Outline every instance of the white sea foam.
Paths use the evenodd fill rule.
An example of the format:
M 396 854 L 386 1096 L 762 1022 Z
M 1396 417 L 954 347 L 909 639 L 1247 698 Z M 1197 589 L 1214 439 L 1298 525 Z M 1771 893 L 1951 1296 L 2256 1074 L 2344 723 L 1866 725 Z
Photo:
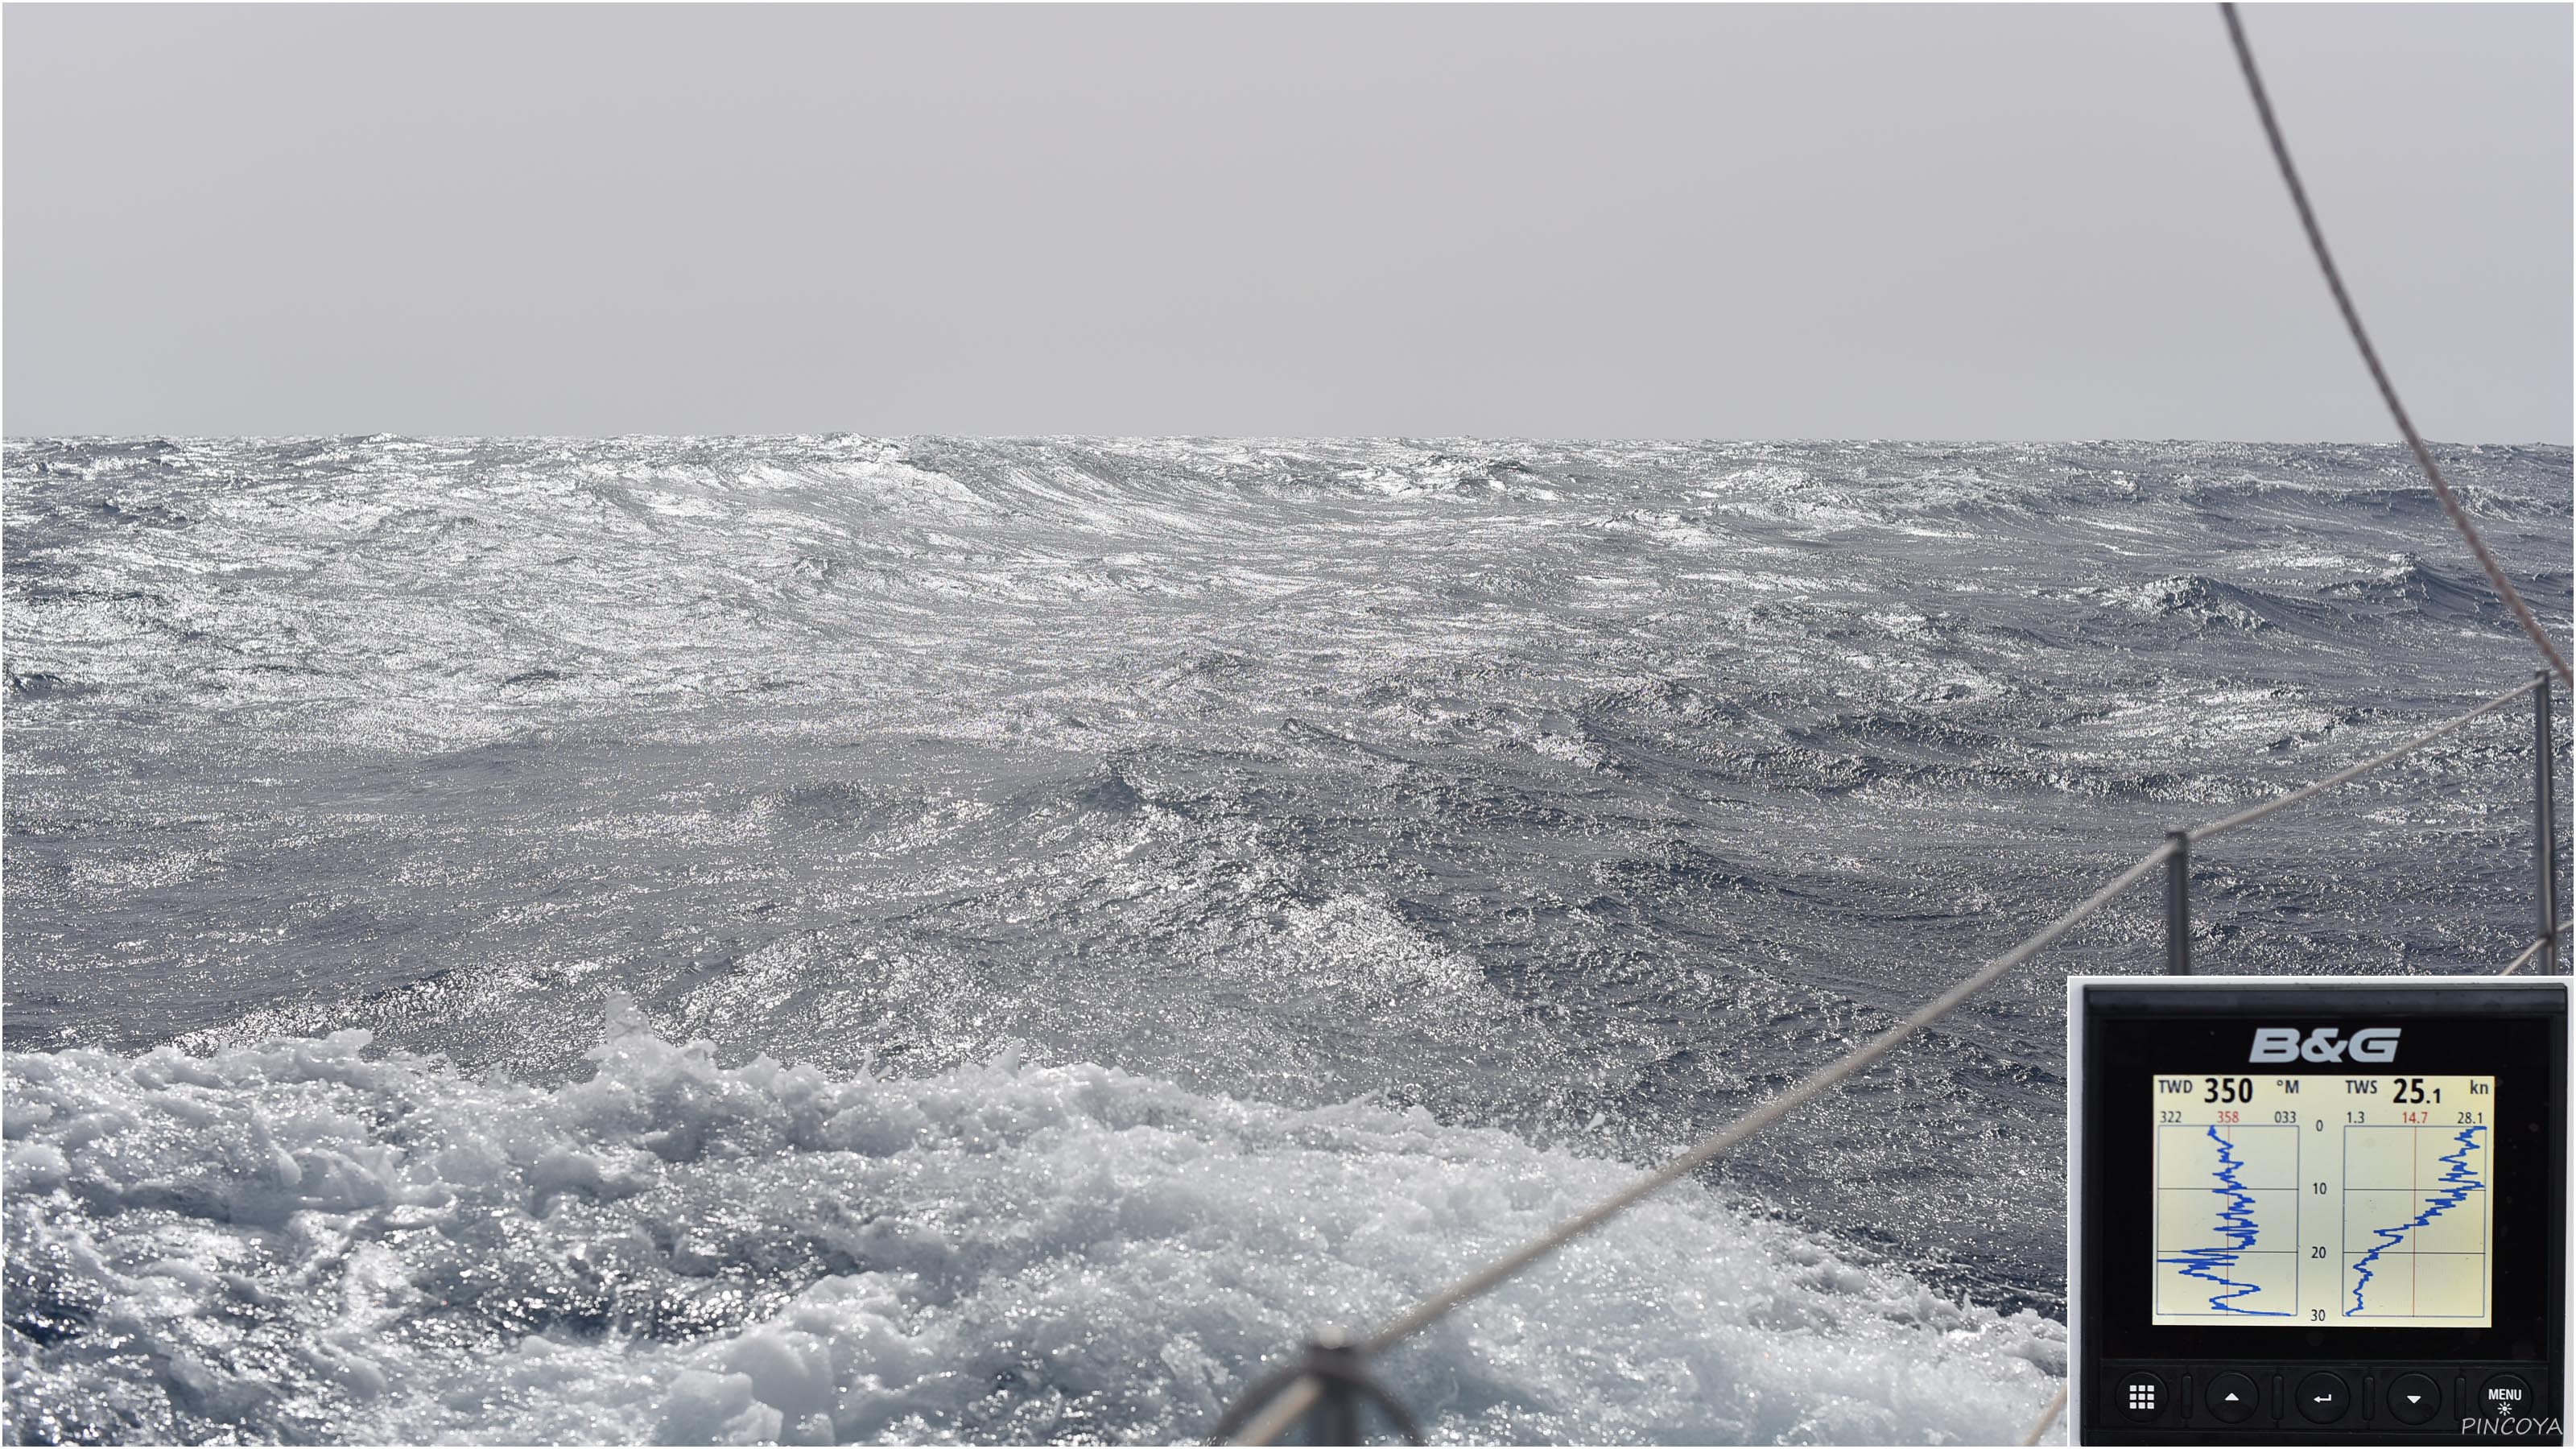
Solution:
M 589 1080 L 554 1090 L 458 1076 L 433 1059 L 370 1055 L 359 1031 L 191 1056 L 16 1053 L 6 1063 L 10 1426 L 14 1436 L 498 1441 L 1167 1440 L 1202 1435 L 1232 1393 L 1318 1322 L 1371 1323 L 1622 1181 L 1634 1170 L 1367 1102 L 1300 1111 L 1206 1095 L 1108 1069 L 999 1061 L 919 1080 L 836 1079 L 762 1059 L 726 1069 L 705 1045 L 669 1045 L 620 1005 Z M 2064 1371 L 2062 1326 L 1945 1301 L 1902 1277 L 1842 1259 L 1799 1231 L 1686 1187 L 1648 1205 L 1387 1360 L 1393 1386 L 1440 1439 L 1993 1442 L 2019 1436 Z
M 208 1063 L 21 1053 L 12 1065 L 9 1430 L 22 1438 L 814 1436 L 1148 1438 L 1196 1434 L 1228 1394 L 1318 1318 L 1371 1321 L 1627 1171 L 1529 1144 L 1649 1157 L 1846 1049 L 2105 878 L 2165 825 L 2272 797 L 2519 678 L 2519 637 L 2472 568 L 2406 552 L 2443 529 L 2402 449 L 2212 444 L 2020 445 L 833 439 L 18 441 L 6 458 L 10 1045 L 229 1051 Z M 2005 981 L 1873 1078 L 1782 1123 L 1721 1169 L 1754 1214 L 1682 1193 L 1389 1366 L 1441 1433 L 1534 1438 L 2009 1438 L 2041 1398 L 2054 1327 L 1926 1303 L 1919 1282 L 2005 1310 L 2062 1303 L 2060 999 L 2040 972 Z M 2356 856 L 2348 809 L 2281 819 L 2277 864 L 2329 860 L 2313 911 L 2245 915 L 2231 953 L 2261 971 L 2318 958 L 2506 960 L 2523 925 L 2475 851 L 2432 873 L 2527 776 L 2528 724 L 2500 713 L 2434 746 Z M 2446 453 L 2531 598 L 2566 597 L 2567 450 Z M 835 1073 L 725 1072 L 628 1031 L 582 1086 L 600 1002 L 619 990 L 651 1005 L 655 1027 Z M 2135 932 L 2063 943 L 2067 968 L 2126 969 Z M 261 1041 L 362 1025 L 411 1057 Z M 972 1068 L 1016 1036 L 1042 1058 L 1144 1072 Z M 816 1125 L 856 1107 L 910 1135 L 843 1142 Z M 828 1401 L 780 1376 L 790 1360 L 828 1369 Z M 1835 1258 L 1857 1241 L 1914 1277 Z

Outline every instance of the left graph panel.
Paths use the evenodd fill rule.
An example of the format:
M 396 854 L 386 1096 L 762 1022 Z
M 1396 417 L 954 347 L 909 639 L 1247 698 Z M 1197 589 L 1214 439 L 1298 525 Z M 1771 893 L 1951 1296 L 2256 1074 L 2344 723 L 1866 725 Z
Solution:
M 2295 1126 L 2159 1125 L 2156 1144 L 2155 1315 L 2158 1320 L 2294 1318 L 2299 1311 L 2299 1132 Z

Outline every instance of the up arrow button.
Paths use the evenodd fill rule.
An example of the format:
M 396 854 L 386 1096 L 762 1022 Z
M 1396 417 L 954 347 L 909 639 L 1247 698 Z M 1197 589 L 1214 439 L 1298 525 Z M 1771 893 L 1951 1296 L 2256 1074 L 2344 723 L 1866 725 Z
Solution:
M 2224 1372 L 2210 1379 L 2206 1394 L 2206 1407 L 2209 1415 L 2225 1423 L 2240 1423 L 2252 1417 L 2256 1406 L 2257 1392 L 2254 1382 L 2246 1375 L 2236 1372 Z

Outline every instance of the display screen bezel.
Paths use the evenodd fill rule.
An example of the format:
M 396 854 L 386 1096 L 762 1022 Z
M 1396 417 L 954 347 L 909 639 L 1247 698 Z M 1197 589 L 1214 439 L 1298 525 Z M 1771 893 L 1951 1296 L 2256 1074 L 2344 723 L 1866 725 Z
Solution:
M 2565 1182 L 2566 1030 L 2563 989 L 2535 983 L 2530 987 L 2209 988 L 2089 986 L 2083 994 L 2078 1278 L 2075 1284 L 2086 1354 L 2096 1358 L 2259 1359 L 2278 1362 L 2353 1357 L 2445 1361 L 2554 1358 L 2564 1283 L 2562 1227 L 2552 1216 Z M 2123 1249 L 2151 1240 L 2153 1080 L 2157 1072 L 2248 1075 L 2252 1031 L 2257 1025 L 2312 1030 L 2398 1026 L 2405 1031 L 2396 1061 L 2357 1070 L 2493 1076 L 2497 1085 L 2491 1320 L 2483 1327 L 2151 1323 L 2152 1257 Z M 2351 1063 L 2300 1061 L 2299 1073 L 2353 1074 Z

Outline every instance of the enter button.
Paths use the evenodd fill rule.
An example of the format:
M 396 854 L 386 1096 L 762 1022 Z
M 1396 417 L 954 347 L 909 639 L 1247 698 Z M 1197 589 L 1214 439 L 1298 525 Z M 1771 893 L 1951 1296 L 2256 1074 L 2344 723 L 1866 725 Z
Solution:
M 2412 1425 L 2425 1423 L 2434 1418 L 2440 1409 L 2439 1388 L 2428 1375 L 2418 1372 L 2400 1375 L 2389 1384 L 2387 1406 L 2391 1416 L 2401 1422 Z
M 2339 1376 L 2330 1372 L 2319 1371 L 2304 1378 L 2299 1385 L 2296 1400 L 2300 1413 L 2311 1422 L 2321 1424 L 2332 1423 L 2345 1417 L 2350 1405 L 2349 1388 Z

